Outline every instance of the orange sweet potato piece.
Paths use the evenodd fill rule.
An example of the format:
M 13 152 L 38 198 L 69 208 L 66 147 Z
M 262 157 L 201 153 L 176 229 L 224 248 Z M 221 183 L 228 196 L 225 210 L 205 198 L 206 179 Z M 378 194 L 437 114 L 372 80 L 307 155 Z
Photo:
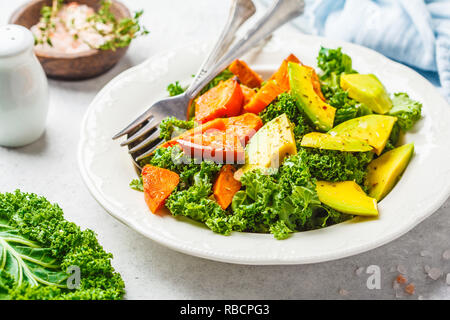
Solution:
M 171 192 L 175 189 L 179 182 L 179 178 L 178 174 L 169 170 L 149 165 L 146 165 L 142 170 L 142 175 L 144 192 L 145 200 L 150 210 L 155 213 L 164 206 L 166 199 L 170 196 Z
M 169 147 L 179 143 L 188 154 L 198 154 L 202 155 L 206 152 L 221 159 L 220 152 L 222 152 L 225 159 L 230 159 L 230 153 L 234 155 L 232 158 L 239 161 L 243 155 L 243 148 L 252 136 L 262 127 L 263 123 L 259 116 L 251 113 L 246 113 L 239 116 L 227 118 L 218 118 L 198 126 L 185 132 L 179 136 L 162 144 L 160 147 Z
M 274 100 L 277 96 L 286 91 L 282 87 L 277 84 L 275 80 L 271 80 L 266 82 L 264 86 L 260 89 L 246 105 L 244 105 L 244 111 L 253 113 L 257 114 L 263 110 Z
M 197 134 L 177 140 L 177 141 L 187 155 L 194 158 L 205 159 L 213 161 L 217 163 L 243 163 L 245 155 L 244 149 L 238 137 L 227 133 L 226 130 L 210 129 L 202 133 Z
M 170 140 L 165 142 L 158 147 L 161 148 L 167 148 L 172 146 L 178 144 L 177 140 L 183 139 L 187 137 L 192 136 L 196 134 L 200 134 L 209 129 L 213 129 L 213 128 L 221 130 L 225 130 L 225 126 L 222 118 L 218 118 L 213 120 L 197 126 L 191 129 L 186 131 L 180 135 Z
M 257 113 L 261 112 L 268 105 L 280 94 L 290 90 L 289 84 L 288 67 L 288 62 L 300 63 L 299 59 L 294 55 L 290 54 L 282 63 L 278 70 L 273 74 L 265 84 L 252 98 L 249 102 L 244 105 L 244 111 L 248 112 Z
M 197 99 L 195 105 L 195 120 L 200 123 L 204 123 L 219 117 L 228 117 L 240 115 L 242 109 L 244 98 L 239 82 L 234 78 L 225 81 L 221 82 L 216 86 L 206 92 Z
M 238 180 L 234 179 L 234 174 L 236 169 L 231 165 L 227 164 L 222 167 L 220 171 L 217 179 L 213 187 L 213 193 L 216 200 L 219 205 L 225 210 L 231 203 L 234 196 L 241 188 L 241 184 Z
M 270 80 L 268 81 L 273 80 L 280 86 L 284 93 L 290 89 L 288 71 L 288 62 L 291 62 L 300 63 L 300 61 L 295 55 L 291 54 L 285 59 L 284 59 L 281 65 L 277 71 L 268 79 Z
M 242 104 L 246 105 L 252 98 L 256 93 L 257 92 L 253 89 L 246 86 L 242 84 L 240 85 L 244 96 L 244 103 Z
M 238 77 L 241 83 L 251 88 L 256 88 L 261 86 L 262 80 L 261 76 L 251 69 L 244 61 L 240 60 L 235 60 L 228 68 L 232 73 Z
M 227 118 L 223 119 L 226 129 L 227 134 L 231 135 L 236 136 L 240 139 L 241 144 L 244 146 L 248 143 L 249 139 L 263 126 L 263 123 L 259 116 L 252 113 L 246 113 L 236 117 Z

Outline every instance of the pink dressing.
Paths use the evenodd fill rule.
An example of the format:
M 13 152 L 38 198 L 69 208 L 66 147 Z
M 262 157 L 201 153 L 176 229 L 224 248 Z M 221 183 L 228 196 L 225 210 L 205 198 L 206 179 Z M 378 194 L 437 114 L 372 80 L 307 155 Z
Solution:
M 52 45 L 45 42 L 42 44 L 37 44 L 34 48 L 44 51 L 54 53 L 77 53 L 99 48 L 103 44 L 109 40 L 111 36 L 107 35 L 112 31 L 112 26 L 107 24 L 91 21 L 87 19 L 95 13 L 94 9 L 86 5 L 83 5 L 73 2 L 66 5 L 63 5 L 54 18 L 55 27 L 49 35 Z M 37 39 L 42 38 L 42 33 L 40 28 L 46 26 L 41 20 L 38 24 L 34 25 L 31 30 Z

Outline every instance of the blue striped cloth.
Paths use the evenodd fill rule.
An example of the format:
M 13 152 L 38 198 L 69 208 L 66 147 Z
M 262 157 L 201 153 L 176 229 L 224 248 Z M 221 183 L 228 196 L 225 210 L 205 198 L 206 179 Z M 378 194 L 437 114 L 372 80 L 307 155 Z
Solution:
M 304 32 L 360 44 L 380 52 L 386 56 L 413 67 L 437 86 L 442 86 L 441 91 L 450 102 L 450 0 L 306 0 L 305 14 L 293 23 Z M 272 1 L 264 0 L 266 4 Z

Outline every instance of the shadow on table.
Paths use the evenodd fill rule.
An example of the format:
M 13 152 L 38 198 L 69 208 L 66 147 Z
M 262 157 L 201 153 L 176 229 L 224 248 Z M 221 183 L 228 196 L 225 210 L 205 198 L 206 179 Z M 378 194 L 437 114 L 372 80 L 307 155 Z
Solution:
M 46 136 L 46 132 L 44 132 L 39 138 L 39 139 L 32 143 L 22 147 L 4 147 L 0 146 L 0 148 L 2 148 L 10 150 L 17 153 L 23 154 L 27 154 L 31 155 L 36 154 L 40 154 L 44 152 L 48 146 L 47 138 Z

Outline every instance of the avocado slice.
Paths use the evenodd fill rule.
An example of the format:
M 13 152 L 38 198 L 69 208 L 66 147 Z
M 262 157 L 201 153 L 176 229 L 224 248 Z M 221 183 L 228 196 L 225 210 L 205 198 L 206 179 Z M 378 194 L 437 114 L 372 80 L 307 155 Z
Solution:
M 322 149 L 343 151 L 344 152 L 365 152 L 370 151 L 373 149 L 370 145 L 363 141 L 351 137 L 341 136 L 335 136 L 328 134 L 315 132 L 311 132 L 303 136 L 301 143 L 301 147 L 308 147 Z
M 368 166 L 368 172 L 366 177 L 365 184 L 369 189 L 369 195 L 379 201 L 385 197 L 389 193 L 400 178 L 401 175 L 406 168 L 414 152 L 414 144 L 410 143 L 387 152 L 371 162 Z
M 365 104 L 375 112 L 375 113 L 382 114 L 388 113 L 392 106 L 392 102 L 386 90 L 383 85 L 375 75 L 371 74 L 341 74 L 340 83 L 341 88 L 347 91 L 349 97 L 357 101 Z
M 287 114 L 282 114 L 264 125 L 263 127 L 258 130 L 250 140 L 246 147 L 245 154 L 245 163 L 243 167 L 236 171 L 234 176 L 238 181 L 245 172 L 255 169 L 262 169 L 273 168 L 278 169 L 285 157 L 297 154 L 296 144 L 293 132 L 293 126 L 286 115 Z
M 316 181 L 316 190 L 320 201 L 330 207 L 343 213 L 365 216 L 378 216 L 377 200 L 366 195 L 360 186 L 354 181 L 333 182 L 321 181 Z
M 329 131 L 333 126 L 336 109 L 322 100 L 314 90 L 312 81 L 313 71 L 312 69 L 289 61 L 288 66 L 288 71 L 291 94 L 297 101 L 302 111 L 309 119 L 317 131 Z
M 358 139 L 368 143 L 369 145 L 373 147 L 377 155 L 381 154 L 390 136 L 394 124 L 397 120 L 397 118 L 392 116 L 380 115 L 372 114 L 374 115 L 369 115 L 352 119 L 344 122 L 340 124 L 328 132 L 330 135 L 349 137 Z

